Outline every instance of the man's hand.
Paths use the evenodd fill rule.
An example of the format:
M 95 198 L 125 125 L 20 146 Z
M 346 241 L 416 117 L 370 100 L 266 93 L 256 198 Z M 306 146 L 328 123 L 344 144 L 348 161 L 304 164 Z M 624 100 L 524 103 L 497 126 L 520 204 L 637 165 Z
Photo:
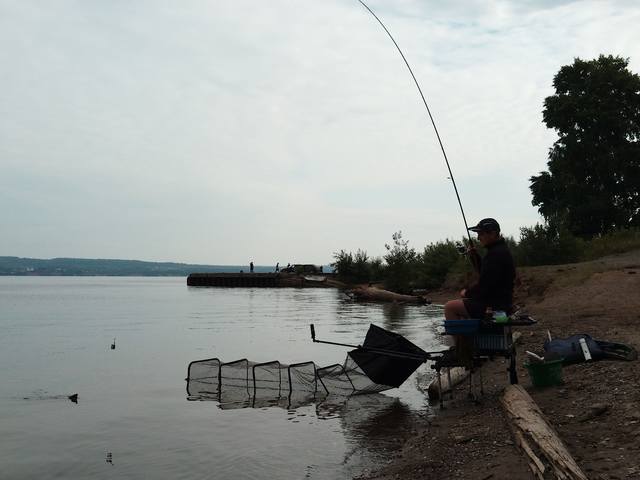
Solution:
M 476 272 L 480 273 L 481 258 L 478 252 L 474 243 L 470 242 L 467 246 L 467 250 L 466 250 L 465 254 L 468 258 Z

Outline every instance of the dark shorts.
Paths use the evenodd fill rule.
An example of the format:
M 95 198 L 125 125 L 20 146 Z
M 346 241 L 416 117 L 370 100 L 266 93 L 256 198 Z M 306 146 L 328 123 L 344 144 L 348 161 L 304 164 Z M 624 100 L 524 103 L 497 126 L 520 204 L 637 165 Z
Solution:
M 466 310 L 470 318 L 475 319 L 483 319 L 485 316 L 486 308 L 485 304 L 473 299 L 468 298 L 464 298 L 463 301 Z
M 487 305 L 477 300 L 468 298 L 464 298 L 463 301 L 466 310 L 470 318 L 475 319 L 483 319 L 485 316 Z M 493 307 L 493 311 L 499 310 L 503 310 L 509 315 L 513 313 L 513 306 L 507 307 Z

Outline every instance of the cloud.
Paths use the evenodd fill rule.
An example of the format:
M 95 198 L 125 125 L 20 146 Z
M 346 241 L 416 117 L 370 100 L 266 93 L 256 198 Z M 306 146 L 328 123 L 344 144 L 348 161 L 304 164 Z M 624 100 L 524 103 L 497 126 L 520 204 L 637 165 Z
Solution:
M 157 259 L 234 264 L 253 256 L 257 263 L 328 261 L 333 250 L 362 248 L 379 255 L 394 231 L 402 229 L 414 246 L 464 233 L 460 214 L 438 143 L 413 82 L 394 46 L 374 19 L 356 1 L 283 1 L 151 2 L 58 2 L 0 1 L 0 59 L 5 68 L 0 80 L 0 197 L 0 212 L 7 220 L 0 253 L 28 256 L 79 256 Z M 556 137 L 542 125 L 542 102 L 552 91 L 552 76 L 575 57 L 590 58 L 606 52 L 631 57 L 631 69 L 639 71 L 640 46 L 635 41 L 640 9 L 634 2 L 403 2 L 368 2 L 393 33 L 414 70 L 437 123 L 470 221 L 489 215 L 501 218 L 508 234 L 539 220 L 528 190 L 528 177 L 545 168 L 547 151 Z

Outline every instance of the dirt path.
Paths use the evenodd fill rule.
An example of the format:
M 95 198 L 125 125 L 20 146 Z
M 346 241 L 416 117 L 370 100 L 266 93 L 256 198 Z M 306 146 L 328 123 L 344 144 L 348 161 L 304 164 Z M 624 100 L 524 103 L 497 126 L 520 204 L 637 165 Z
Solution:
M 565 367 L 563 371 L 565 385 L 541 390 L 532 388 L 526 371 L 522 366 L 524 349 L 541 353 L 548 330 L 556 339 L 584 332 L 597 339 L 624 343 L 640 349 L 640 250 L 585 263 L 520 269 L 516 301 L 539 321 L 534 328 L 522 329 L 523 340 L 518 353 L 520 383 L 526 388 L 551 422 L 581 467 L 591 479 L 640 479 L 640 362 L 622 362 L 604 361 Z M 506 364 L 502 361 L 495 361 L 485 369 L 485 394 L 478 405 L 466 398 L 466 388 L 458 387 L 455 401 L 447 403 L 448 408 L 415 428 L 413 435 L 405 441 L 404 449 L 382 470 L 365 478 L 374 479 L 526 479 L 533 478 L 524 459 L 514 445 L 498 400 L 507 381 Z M 455 295 L 451 290 L 432 294 L 434 302 L 441 302 Z

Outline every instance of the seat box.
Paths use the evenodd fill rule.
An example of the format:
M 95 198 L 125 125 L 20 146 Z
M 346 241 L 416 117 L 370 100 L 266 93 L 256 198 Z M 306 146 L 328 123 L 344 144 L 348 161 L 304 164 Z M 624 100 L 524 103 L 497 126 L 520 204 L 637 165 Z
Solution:
M 445 330 L 444 334 L 453 335 L 474 335 L 478 332 L 480 324 L 480 320 L 474 319 L 465 319 L 463 320 L 445 320 L 444 324 Z

